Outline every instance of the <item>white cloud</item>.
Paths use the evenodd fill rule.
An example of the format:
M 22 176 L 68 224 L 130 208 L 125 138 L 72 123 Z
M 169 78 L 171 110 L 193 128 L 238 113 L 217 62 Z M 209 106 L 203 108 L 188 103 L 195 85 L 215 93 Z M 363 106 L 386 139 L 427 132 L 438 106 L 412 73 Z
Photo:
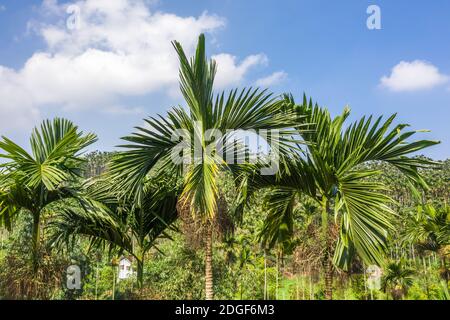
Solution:
M 16 129 L 20 130 L 28 128 L 31 124 L 39 118 L 39 110 L 34 104 L 31 97 L 23 86 L 16 72 L 13 70 L 0 66 L 0 126 L 1 134 L 10 129 Z
M 279 72 L 275 72 L 268 76 L 259 79 L 254 83 L 258 86 L 263 87 L 268 87 L 276 85 L 281 83 L 282 82 L 287 79 L 287 73 L 283 71 L 277 71 Z
M 384 76 L 381 80 L 381 86 L 385 87 L 392 91 L 398 92 L 405 91 L 414 91 L 428 89 L 438 86 L 447 82 L 449 77 L 440 73 L 437 67 L 428 62 L 419 60 L 417 60 L 410 62 L 402 61 L 393 68 L 390 76 Z
M 181 17 L 174 14 L 151 11 L 146 0 L 82 0 L 74 3 L 79 9 L 79 27 L 73 30 L 67 29 L 66 20 L 71 15 L 66 13 L 69 4 L 60 4 L 55 0 L 45 0 L 41 7 L 43 22 L 32 21 L 29 28 L 43 38 L 46 44 L 46 49 L 31 56 L 19 71 L 0 66 L 0 128 L 13 127 L 19 122 L 28 123 L 39 117 L 40 107 L 56 106 L 67 109 L 99 108 L 106 112 L 117 114 L 124 114 L 123 106 L 117 107 L 117 100 L 121 97 L 145 95 L 156 92 L 163 92 L 170 96 L 178 87 L 178 59 L 170 41 L 179 40 L 189 55 L 194 52 L 199 34 L 204 32 L 212 34 L 225 26 L 225 19 L 205 12 L 198 17 Z M 221 53 L 215 56 L 219 64 L 217 79 L 217 85 L 222 88 L 242 81 L 253 66 L 266 64 L 268 58 L 262 54 L 250 55 L 238 63 L 236 57 L 226 53 Z M 132 113 L 137 111 L 131 108 Z
M 233 84 L 237 84 L 241 82 L 248 71 L 253 67 L 260 65 L 267 65 L 268 59 L 264 54 L 252 55 L 246 58 L 239 64 L 236 63 L 236 57 L 229 54 L 220 54 L 212 57 L 217 63 L 217 75 L 215 80 L 215 84 L 220 88 L 227 87 Z

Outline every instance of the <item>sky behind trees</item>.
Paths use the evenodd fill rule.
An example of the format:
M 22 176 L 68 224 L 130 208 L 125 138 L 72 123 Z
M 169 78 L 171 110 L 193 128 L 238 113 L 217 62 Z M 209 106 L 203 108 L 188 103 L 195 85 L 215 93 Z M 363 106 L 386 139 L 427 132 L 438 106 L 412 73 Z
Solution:
M 426 154 L 437 159 L 449 158 L 450 132 L 447 125 L 450 114 L 450 22 L 448 18 L 450 4 L 447 0 L 425 1 L 316 1 L 163 1 L 126 0 L 46 1 L 0 0 L 0 133 L 24 144 L 33 126 L 45 118 L 59 116 L 69 118 L 86 131 L 96 131 L 100 139 L 93 149 L 109 150 L 120 143 L 119 137 L 127 134 L 147 116 L 163 112 L 182 101 L 178 88 L 178 62 L 170 41 L 179 40 L 191 55 L 199 33 L 206 32 L 209 55 L 214 56 L 219 65 L 216 86 L 224 90 L 237 86 L 266 86 L 276 93 L 292 92 L 299 100 L 304 92 L 323 106 L 328 106 L 333 114 L 338 114 L 348 103 L 355 119 L 367 114 L 386 115 L 397 112 L 399 121 L 409 123 L 415 129 L 431 129 L 426 138 L 441 140 L 443 144 L 429 149 Z M 366 26 L 368 5 L 377 5 L 381 13 L 381 29 L 370 30 Z

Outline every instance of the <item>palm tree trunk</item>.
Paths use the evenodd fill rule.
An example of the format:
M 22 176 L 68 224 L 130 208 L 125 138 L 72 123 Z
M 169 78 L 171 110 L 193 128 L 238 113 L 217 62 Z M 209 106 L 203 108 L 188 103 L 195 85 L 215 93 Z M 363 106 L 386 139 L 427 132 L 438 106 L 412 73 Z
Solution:
M 266 249 L 264 249 L 264 300 L 267 300 L 267 266 L 266 253 Z
M 143 284 L 144 266 L 144 256 L 143 256 L 139 259 L 137 259 L 137 276 L 138 288 L 141 290 L 143 288 Z
M 333 284 L 333 267 L 332 262 L 330 257 L 327 257 L 326 261 L 325 262 L 325 299 L 328 300 L 332 300 L 332 296 L 333 290 L 332 286 Z
M 240 281 L 239 280 L 240 286 L 240 300 L 243 300 L 243 283 L 241 271 L 239 275 Z
M 333 215 L 331 208 L 329 199 L 325 199 L 324 204 L 322 216 L 322 222 L 323 234 L 325 249 L 323 264 L 325 275 L 325 300 L 332 300 L 333 288 L 332 289 L 333 281 L 333 265 L 332 260 L 334 248 L 333 247 L 332 231 L 334 224 L 328 222 L 328 218 Z
M 367 289 L 368 291 L 367 285 L 366 268 L 364 262 L 363 263 L 363 274 L 364 286 L 364 290 L 365 300 L 367 300 Z
M 449 273 L 450 273 L 447 267 L 447 263 L 445 253 L 441 256 L 441 260 L 443 271 L 443 277 L 448 289 L 448 283 L 450 279 L 449 278 Z
M 212 228 L 208 226 L 206 233 L 206 240 L 205 263 L 205 288 L 206 300 L 213 300 L 214 298 L 213 283 L 213 279 L 212 256 Z
M 39 262 L 39 256 L 40 234 L 40 213 L 38 212 L 34 212 L 33 215 L 32 237 L 32 253 L 33 270 L 36 272 L 38 268 Z
M 96 262 L 95 275 L 95 300 L 98 300 L 98 261 Z
M 276 254 L 276 281 L 275 296 L 275 300 L 278 300 L 278 294 L 279 278 L 279 256 L 277 251 Z
M 427 299 L 431 298 L 430 297 L 429 285 L 428 280 L 428 275 L 427 268 L 425 260 L 425 258 L 422 258 L 424 270 L 425 283 L 426 289 Z
M 112 266 L 113 271 L 113 275 L 112 292 L 112 300 L 115 300 L 115 295 L 116 279 L 116 270 L 115 266 Z

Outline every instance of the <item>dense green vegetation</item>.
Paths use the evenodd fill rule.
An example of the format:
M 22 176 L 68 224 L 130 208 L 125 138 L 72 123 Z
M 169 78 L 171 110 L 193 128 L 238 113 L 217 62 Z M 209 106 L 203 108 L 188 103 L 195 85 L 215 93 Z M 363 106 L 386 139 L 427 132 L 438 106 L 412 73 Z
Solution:
M 135 133 L 122 139 L 127 142 L 116 152 L 83 153 L 96 139 L 95 135 L 82 133 L 71 121 L 60 119 L 48 120 L 34 130 L 30 140 L 30 153 L 4 136 L 0 141 L 0 156 L 5 160 L 0 167 L 0 298 L 13 299 L 416 299 L 449 299 L 450 209 L 447 205 L 449 195 L 450 161 L 433 161 L 417 154 L 439 142 L 413 139 L 417 131 L 405 131 L 408 125 L 394 124 L 395 115 L 385 119 L 368 117 L 349 123 L 349 108 L 334 118 L 327 110 L 304 98 L 299 104 L 291 95 L 276 96 L 259 89 L 234 90 L 216 95 L 214 91 L 215 63 L 206 58 L 204 37 L 200 36 L 195 57 L 188 59 L 179 43 L 173 42 L 180 59 L 180 88 L 186 103 L 162 116 L 146 119 L 147 126 L 137 128 Z M 272 151 L 255 161 L 224 161 L 218 150 L 230 151 L 233 159 L 247 158 L 252 151 L 225 132 L 233 130 L 266 130 L 277 129 L 277 140 L 273 134 L 265 137 Z M 67 268 L 72 265 L 80 266 L 81 289 L 67 288 Z M 130 278 L 118 280 L 119 259 L 129 257 L 135 271 Z M 173 153 L 179 154 L 179 143 L 186 142 L 191 161 L 174 162 Z M 370 286 L 368 266 L 379 266 L 383 272 L 378 282 Z M 266 175 L 262 169 L 275 160 L 279 166 L 274 174 Z M 217 141 L 217 131 L 225 134 Z M 174 139 L 176 130 L 184 133 Z

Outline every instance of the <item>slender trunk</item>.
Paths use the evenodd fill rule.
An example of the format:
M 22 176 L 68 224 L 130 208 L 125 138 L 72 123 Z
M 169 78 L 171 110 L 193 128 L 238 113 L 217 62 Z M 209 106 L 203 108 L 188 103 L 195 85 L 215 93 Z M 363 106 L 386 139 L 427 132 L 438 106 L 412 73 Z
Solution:
M 429 289 L 428 278 L 427 266 L 426 265 L 425 258 L 422 258 L 424 268 L 425 284 L 426 287 L 427 299 L 429 299 L 430 295 Z
M 212 255 L 212 228 L 210 227 L 209 226 L 206 232 L 206 240 L 205 263 L 205 288 L 206 300 L 213 300 L 214 298 L 213 283 L 213 278 Z
M 112 292 L 112 300 L 115 300 L 115 294 L 116 278 L 116 270 L 115 266 L 112 266 L 113 271 L 113 275 Z
M 275 296 L 275 300 L 278 300 L 278 294 L 279 278 L 279 256 L 277 251 L 276 256 L 276 281 Z
M 327 257 L 326 261 L 325 262 L 325 299 L 328 300 L 332 300 L 333 288 L 332 289 L 333 281 L 333 267 L 331 259 L 331 257 Z
M 363 271 L 364 279 L 363 277 L 364 281 L 364 286 L 365 300 L 367 300 L 367 288 L 368 290 L 367 285 L 366 270 L 365 264 L 363 262 Z
M 302 287 L 302 300 L 306 300 L 306 276 L 304 270 L 302 272 L 302 279 L 301 283 Z
M 332 261 L 334 248 L 333 247 L 332 231 L 333 231 L 334 224 L 328 222 L 328 219 L 333 213 L 330 206 L 330 201 L 325 198 L 324 203 L 322 217 L 322 222 L 323 234 L 325 249 L 325 253 L 324 257 L 323 264 L 325 275 L 325 300 L 332 300 L 333 290 L 333 265 Z
M 33 215 L 32 237 L 32 254 L 33 270 L 36 272 L 38 268 L 39 264 L 40 234 L 40 213 L 36 211 Z
M 443 271 L 443 277 L 448 289 L 449 276 L 450 272 L 447 267 L 447 262 L 446 258 L 445 253 L 444 253 L 441 258 Z
M 97 260 L 95 271 L 95 300 L 98 300 L 98 262 Z
M 243 300 L 243 285 L 242 276 L 243 275 L 239 274 L 240 282 L 239 280 L 240 286 L 240 300 Z
M 267 266 L 266 253 L 266 249 L 264 249 L 264 300 L 267 300 Z
M 144 256 L 143 256 L 139 259 L 137 259 L 137 281 L 139 290 L 142 290 L 143 286 L 144 267 Z

